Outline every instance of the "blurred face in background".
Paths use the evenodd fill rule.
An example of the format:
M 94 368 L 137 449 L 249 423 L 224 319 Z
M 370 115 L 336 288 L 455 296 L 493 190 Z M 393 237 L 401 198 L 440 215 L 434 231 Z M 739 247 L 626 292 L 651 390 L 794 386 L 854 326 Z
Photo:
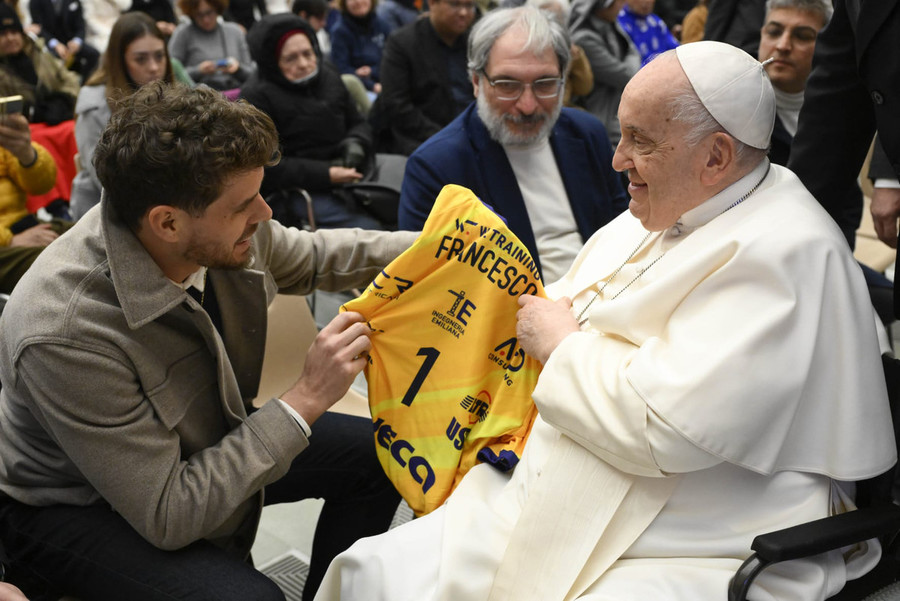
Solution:
M 192 19 L 195 24 L 201 29 L 205 31 L 212 31 L 217 27 L 218 12 L 212 5 L 202 0 L 201 0 Z
M 604 7 L 605 2 L 601 1 L 597 3 L 593 13 L 594 16 L 604 21 L 611 22 L 615 22 L 618 15 L 625 3 L 625 0 L 613 0 L 608 6 Z
M 765 67 L 773 86 L 785 92 L 794 93 L 803 91 L 811 69 L 817 34 L 824 26 L 824 18 L 816 13 L 790 8 L 780 8 L 772 10 L 767 16 L 761 31 L 761 35 L 758 58 L 761 62 L 773 57 L 774 61 Z
M 17 54 L 22 51 L 24 44 L 24 40 L 22 32 L 14 29 L 8 29 L 0 32 L 0 56 L 8 56 Z
M 348 13 L 353 16 L 360 18 L 366 16 L 372 10 L 372 4 L 371 0 L 345 0 L 345 6 Z
M 166 74 L 167 61 L 165 43 L 155 36 L 147 34 L 130 43 L 124 53 L 124 62 L 130 78 L 136 86 L 141 86 L 160 79 Z
M 433 0 L 430 4 L 430 17 L 433 25 L 438 32 L 448 35 L 459 36 L 469 29 L 475 19 L 475 0 Z
M 296 33 L 287 39 L 283 45 L 278 60 L 279 68 L 287 80 L 293 82 L 298 81 L 316 72 L 317 66 L 317 56 L 307 36 L 302 33 Z

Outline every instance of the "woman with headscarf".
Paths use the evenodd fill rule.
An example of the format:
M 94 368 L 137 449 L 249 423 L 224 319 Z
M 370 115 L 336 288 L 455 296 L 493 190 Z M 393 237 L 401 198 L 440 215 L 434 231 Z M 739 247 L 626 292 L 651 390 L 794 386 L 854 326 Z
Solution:
M 167 52 L 165 37 L 152 17 L 142 12 L 131 12 L 120 16 L 112 30 L 108 46 L 103 58 L 103 64 L 80 91 L 76 107 L 75 133 L 81 169 L 73 181 L 70 203 L 70 211 L 73 218 L 78 219 L 100 201 L 101 187 L 91 160 L 98 141 L 111 116 L 111 106 L 119 99 L 130 94 L 145 84 L 161 79 L 171 83 L 175 81 L 172 65 Z
M 269 198 L 276 219 L 288 225 L 298 225 L 302 216 L 308 215 L 307 201 L 297 190 L 304 189 L 312 198 L 316 224 L 320 227 L 360 227 L 370 229 L 382 229 L 378 221 L 335 192 L 342 184 L 355 182 L 362 178 L 366 163 L 371 158 L 372 136 L 370 127 L 361 116 L 336 70 L 324 64 L 312 27 L 304 20 L 291 13 L 264 16 L 247 35 L 250 52 L 257 65 L 257 73 L 242 87 L 241 96 L 270 116 L 274 122 L 280 138 L 281 159 L 278 165 L 267 167 L 261 193 Z M 281 192 L 278 202 L 273 197 L 274 192 Z

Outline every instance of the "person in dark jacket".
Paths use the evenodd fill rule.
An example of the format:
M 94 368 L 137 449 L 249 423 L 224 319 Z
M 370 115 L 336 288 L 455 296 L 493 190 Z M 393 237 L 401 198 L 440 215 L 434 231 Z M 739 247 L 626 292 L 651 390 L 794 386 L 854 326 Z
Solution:
M 301 18 L 289 13 L 264 16 L 248 33 L 250 52 L 257 65 L 257 73 L 242 87 L 241 96 L 271 117 L 278 131 L 282 158 L 278 165 L 267 168 L 261 194 L 269 198 L 276 219 L 288 225 L 297 225 L 301 217 L 308 214 L 305 197 L 295 190 L 303 189 L 312 197 L 317 227 L 360 227 L 368 229 L 381 229 L 379 222 L 334 192 L 342 185 L 360 180 L 371 154 L 371 128 L 361 116 L 336 70 L 324 65 L 313 28 Z M 278 202 L 271 199 L 279 191 Z
M 381 92 L 382 86 L 380 82 L 380 67 L 385 42 L 392 28 L 375 13 L 375 0 L 338 0 L 338 5 L 341 13 L 340 20 L 331 32 L 331 59 L 341 72 L 357 75 L 369 91 L 377 94 Z
M 447 125 L 473 101 L 473 90 L 466 66 L 466 49 L 468 31 L 475 19 L 476 7 L 474 0 L 430 0 L 428 17 L 420 19 L 393 32 L 385 47 L 381 68 L 382 93 L 373 106 L 373 114 L 370 118 L 377 130 L 389 130 L 391 152 L 409 155 L 423 142 Z
M 81 0 L 71 0 L 63 3 L 50 0 L 30 0 L 29 7 L 32 19 L 32 23 L 40 27 L 40 36 L 45 40 L 47 48 L 65 62 L 69 68 L 79 74 L 83 83 L 98 66 L 100 55 L 99 51 L 85 42 L 86 36 L 84 15 Z

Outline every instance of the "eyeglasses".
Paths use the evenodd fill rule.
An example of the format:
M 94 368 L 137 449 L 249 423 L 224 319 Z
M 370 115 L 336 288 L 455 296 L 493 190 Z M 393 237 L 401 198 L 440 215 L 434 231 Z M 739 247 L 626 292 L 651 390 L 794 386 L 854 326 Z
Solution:
M 443 0 L 445 3 L 451 10 L 461 12 L 475 12 L 475 2 L 461 2 L 457 0 Z
M 564 81 L 563 77 L 555 77 L 538 79 L 530 83 L 523 82 L 516 80 L 499 79 L 493 80 L 483 71 L 482 72 L 485 78 L 495 91 L 496 97 L 500 100 L 516 100 L 520 98 L 527 86 L 530 86 L 535 97 L 545 99 L 557 97 Z

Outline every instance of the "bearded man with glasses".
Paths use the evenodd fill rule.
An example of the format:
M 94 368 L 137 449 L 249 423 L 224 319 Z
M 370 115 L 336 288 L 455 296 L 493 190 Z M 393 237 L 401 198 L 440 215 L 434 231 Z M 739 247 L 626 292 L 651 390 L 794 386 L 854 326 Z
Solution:
M 421 229 L 441 188 L 449 183 L 469 187 L 507 221 L 509 226 L 539 262 L 544 281 L 553 282 L 565 273 L 584 242 L 598 229 L 625 209 L 626 198 L 618 177 L 611 167 L 611 145 L 604 126 L 594 117 L 585 112 L 562 107 L 563 75 L 570 59 L 570 40 L 565 30 L 534 7 L 494 10 L 476 24 L 469 38 L 468 63 L 476 101 L 444 129 L 428 140 L 409 157 L 402 187 L 398 221 L 401 229 Z

